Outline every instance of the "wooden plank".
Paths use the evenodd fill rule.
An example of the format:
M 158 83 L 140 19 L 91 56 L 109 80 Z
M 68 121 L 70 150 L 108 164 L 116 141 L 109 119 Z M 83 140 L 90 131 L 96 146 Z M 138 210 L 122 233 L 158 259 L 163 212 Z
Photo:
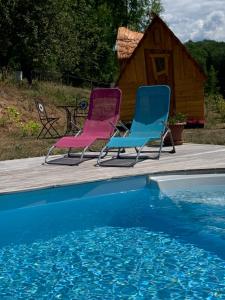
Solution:
M 224 168 L 225 164 L 225 146 L 213 145 L 183 144 L 185 145 L 176 147 L 177 153 L 171 154 L 167 152 L 163 152 L 160 160 L 149 159 L 138 163 L 133 168 L 115 167 L 95 167 L 96 159 L 86 161 L 77 166 L 42 165 L 44 159 L 43 157 L 4 161 L 0 161 L 0 174 L 1 178 L 0 185 L 0 193 L 14 191 L 39 188 L 44 187 L 94 181 L 126 176 L 131 176 L 147 174 L 152 174 L 156 172 L 165 172 L 179 170 L 183 170 L 217 168 Z M 164 148 L 164 151 L 171 149 L 169 148 Z

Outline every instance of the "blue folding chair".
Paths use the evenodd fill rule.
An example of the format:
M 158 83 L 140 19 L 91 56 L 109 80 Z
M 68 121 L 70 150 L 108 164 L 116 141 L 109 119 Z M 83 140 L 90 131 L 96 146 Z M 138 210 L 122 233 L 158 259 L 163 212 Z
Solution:
M 170 138 L 172 147 L 171 153 L 176 153 L 175 148 L 171 132 L 167 125 L 168 115 L 169 115 L 170 97 L 170 88 L 165 85 L 156 85 L 152 86 L 142 86 L 138 88 L 136 99 L 136 106 L 134 119 L 133 119 L 130 131 L 126 133 L 123 137 L 112 137 L 110 140 L 102 150 L 98 158 L 97 165 L 108 165 L 102 163 L 101 158 L 104 151 L 107 151 L 112 148 L 117 148 L 118 150 L 116 158 L 125 158 L 125 156 L 120 156 L 121 150 L 125 148 L 135 148 L 137 154 L 135 158 L 128 166 L 134 166 L 138 161 L 144 146 L 148 143 L 153 141 L 160 140 L 160 146 L 156 157 L 153 157 L 159 159 L 162 149 L 165 137 L 168 133 Z M 110 166 L 114 166 L 111 163 Z

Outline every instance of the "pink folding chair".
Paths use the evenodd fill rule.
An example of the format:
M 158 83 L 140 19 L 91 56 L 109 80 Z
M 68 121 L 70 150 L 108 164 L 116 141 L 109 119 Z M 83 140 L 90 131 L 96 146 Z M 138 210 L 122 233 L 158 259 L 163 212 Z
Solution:
M 107 140 L 111 137 L 116 134 L 116 125 L 119 119 L 120 106 L 121 100 L 121 93 L 120 89 L 116 88 L 97 88 L 92 90 L 90 97 L 89 108 L 87 119 L 86 119 L 82 130 L 79 130 L 75 136 L 65 136 L 61 138 L 49 149 L 48 153 L 45 158 L 45 163 L 59 163 L 58 159 L 53 160 L 49 160 L 49 157 L 54 148 L 65 148 L 69 150 L 64 158 L 68 158 L 75 157 L 71 154 L 71 150 L 75 148 L 82 149 L 82 151 L 77 162 L 74 164 L 78 165 L 81 161 L 82 162 L 85 156 L 84 156 L 89 147 L 98 140 Z

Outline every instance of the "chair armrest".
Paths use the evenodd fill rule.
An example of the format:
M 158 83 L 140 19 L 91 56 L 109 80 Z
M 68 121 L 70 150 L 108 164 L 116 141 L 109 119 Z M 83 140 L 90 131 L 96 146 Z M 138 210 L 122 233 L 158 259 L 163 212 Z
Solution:
M 123 127 L 123 128 L 125 131 L 123 135 L 122 136 L 122 137 L 126 137 L 130 132 L 130 128 L 129 130 L 128 128 L 120 119 L 119 121 L 119 126 Z
M 81 128 L 75 135 L 76 136 L 80 135 L 82 132 Z
M 127 128 L 129 127 L 125 127 L 127 126 L 120 120 L 119 121 L 119 125 L 125 129 L 125 131 L 131 131 Z
M 82 131 L 83 130 L 72 121 L 71 122 L 72 126 L 73 126 L 79 131 L 73 136 L 77 136 L 81 134 Z
M 76 125 L 72 120 L 71 123 L 75 128 L 76 126 L 76 130 L 77 128 L 80 132 L 81 128 L 80 127 Z
M 116 131 L 113 136 L 114 136 L 118 133 L 121 135 L 119 136 L 125 137 L 130 131 L 123 123 L 122 121 L 119 121 L 119 126 L 123 127 L 125 129 L 125 133 L 123 134 L 122 135 L 120 129 L 116 126 L 110 121 L 109 122 L 112 127 L 113 125 L 113 127 Z
M 115 131 L 113 135 L 114 136 L 119 132 L 120 132 L 118 128 L 115 126 L 113 122 L 109 121 L 107 122 L 113 127 Z

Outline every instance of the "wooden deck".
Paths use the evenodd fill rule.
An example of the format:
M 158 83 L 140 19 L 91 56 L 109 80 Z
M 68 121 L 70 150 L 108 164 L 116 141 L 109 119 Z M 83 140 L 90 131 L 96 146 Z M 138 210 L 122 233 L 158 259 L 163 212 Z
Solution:
M 177 153 L 173 154 L 166 152 L 162 153 L 160 160 L 156 160 L 150 159 L 140 162 L 133 167 L 128 168 L 120 167 L 95 167 L 96 159 L 86 161 L 77 166 L 47 165 L 43 165 L 44 158 L 42 157 L 31 158 L 6 161 L 0 161 L 0 193 L 22 190 L 38 188 L 42 187 L 84 182 L 107 179 L 124 176 L 147 174 L 151 174 L 159 172 L 164 172 L 180 170 L 206 169 L 225 168 L 225 146 L 213 145 L 186 144 L 176 147 Z

